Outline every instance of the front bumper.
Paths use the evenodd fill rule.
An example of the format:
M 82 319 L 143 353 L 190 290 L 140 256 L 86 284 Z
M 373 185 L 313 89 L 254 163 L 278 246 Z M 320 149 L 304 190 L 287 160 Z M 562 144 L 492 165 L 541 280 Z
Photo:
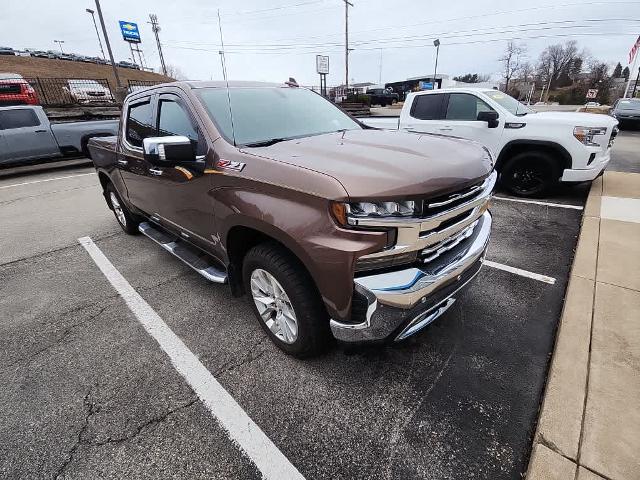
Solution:
M 611 148 L 609 148 L 604 152 L 597 154 L 594 160 L 587 168 L 581 169 L 565 169 L 561 178 L 561 182 L 574 182 L 591 181 L 598 177 L 606 168 L 611 158 L 610 151 L 611 153 Z
M 489 240 L 492 220 L 488 210 L 479 217 L 470 237 L 464 241 L 464 246 L 442 255 L 430 263 L 399 270 L 359 277 L 354 280 L 356 293 L 365 299 L 364 321 L 354 324 L 338 322 L 332 319 L 330 325 L 333 335 L 339 340 L 347 342 L 358 342 L 391 339 L 399 341 L 415 333 L 433 321 L 446 311 L 453 304 L 452 296 L 472 279 L 480 270 Z

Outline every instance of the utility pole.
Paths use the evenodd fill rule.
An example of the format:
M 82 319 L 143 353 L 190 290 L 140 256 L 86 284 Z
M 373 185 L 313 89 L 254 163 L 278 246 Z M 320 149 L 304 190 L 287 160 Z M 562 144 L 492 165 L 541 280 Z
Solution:
M 64 41 L 60 40 L 52 40 L 55 41 L 53 42 L 58 44 L 61 54 L 64 54 L 63 47 L 62 49 L 62 44 L 65 43 Z
M 438 62 L 439 50 L 440 43 L 439 39 L 435 39 L 437 40 L 434 40 L 433 44 L 436 48 L 436 55 L 434 71 L 433 86 L 433 90 L 437 89 L 436 88 L 436 82 L 437 66 Z
M 383 51 L 384 50 L 380 49 L 379 69 L 379 84 L 382 84 L 382 61 Z
M 95 0 L 96 8 L 101 25 L 105 42 L 111 63 L 118 90 L 123 88 L 120 79 L 115 62 L 113 56 L 108 36 L 103 17 L 99 0 Z
M 346 97 L 349 84 L 349 51 L 350 51 L 349 47 L 348 26 L 348 10 L 349 6 L 353 7 L 353 3 L 347 0 L 343 0 L 345 4 L 345 95 Z
M 86 12 L 90 14 L 91 14 L 94 26 L 99 43 L 100 48 L 102 55 L 102 56 L 106 61 L 106 58 L 102 44 L 97 25 L 95 18 L 95 14 L 94 10 L 87 8 L 86 7 Z
M 152 29 L 155 35 L 161 66 L 162 72 L 166 77 L 167 72 L 160 41 L 158 34 L 160 30 L 160 25 L 159 27 L 157 15 L 153 14 L 149 15 L 151 21 Z

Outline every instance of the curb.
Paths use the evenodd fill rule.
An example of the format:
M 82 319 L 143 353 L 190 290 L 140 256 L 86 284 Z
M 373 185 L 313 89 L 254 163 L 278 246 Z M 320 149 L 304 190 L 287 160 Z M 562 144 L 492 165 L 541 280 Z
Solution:
M 576 478 L 582 480 L 603 478 L 578 465 L 587 390 L 595 289 L 596 268 L 600 225 L 600 204 L 603 188 L 603 177 L 599 177 L 592 184 L 584 210 L 581 227 L 567 288 L 563 309 L 557 330 L 554 348 L 536 429 L 532 444 L 531 456 L 525 478 L 529 480 L 564 480 Z

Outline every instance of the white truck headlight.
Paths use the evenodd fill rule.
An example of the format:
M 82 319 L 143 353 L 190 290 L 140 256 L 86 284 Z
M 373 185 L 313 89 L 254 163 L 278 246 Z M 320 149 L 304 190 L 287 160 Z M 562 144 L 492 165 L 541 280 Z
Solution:
M 581 127 L 579 126 L 574 128 L 574 137 L 579 141 L 587 146 L 593 146 L 597 147 L 601 146 L 598 142 L 594 141 L 596 136 L 601 135 L 606 135 L 607 129 L 606 127 Z

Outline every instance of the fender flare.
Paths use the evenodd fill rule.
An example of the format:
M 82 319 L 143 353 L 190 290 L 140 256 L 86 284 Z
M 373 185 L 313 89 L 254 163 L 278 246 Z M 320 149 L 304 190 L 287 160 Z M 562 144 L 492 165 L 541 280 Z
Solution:
M 522 150 L 522 147 L 530 146 L 534 148 L 531 149 L 543 150 L 552 153 L 556 158 L 560 160 L 560 164 L 561 170 L 571 167 L 572 162 L 572 158 L 569 152 L 561 145 L 555 142 L 542 140 L 517 139 L 509 142 L 503 146 L 497 159 L 495 168 L 499 171 L 501 170 L 505 162 L 511 157 L 510 152 L 516 150 L 519 154 Z

